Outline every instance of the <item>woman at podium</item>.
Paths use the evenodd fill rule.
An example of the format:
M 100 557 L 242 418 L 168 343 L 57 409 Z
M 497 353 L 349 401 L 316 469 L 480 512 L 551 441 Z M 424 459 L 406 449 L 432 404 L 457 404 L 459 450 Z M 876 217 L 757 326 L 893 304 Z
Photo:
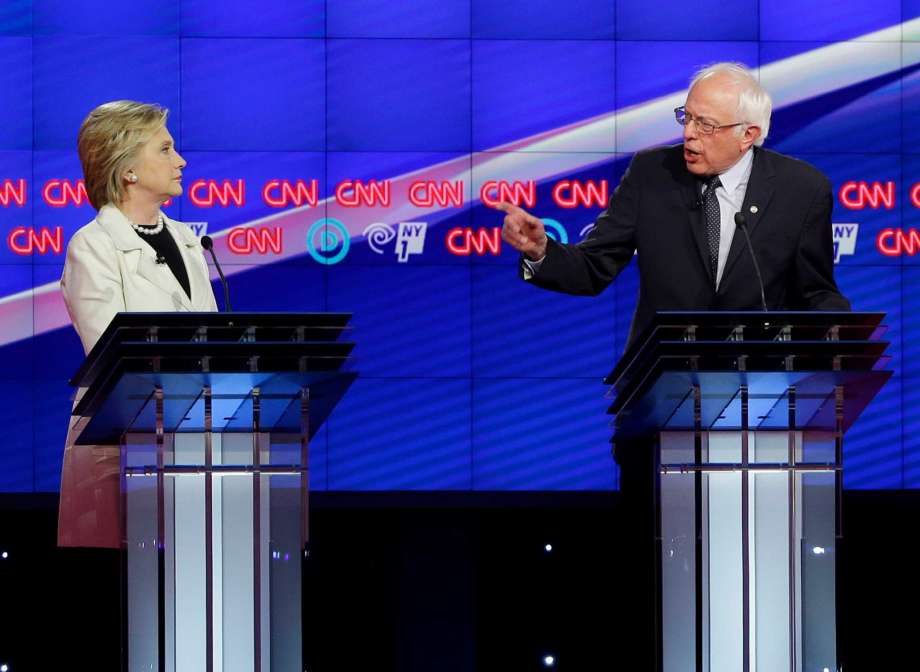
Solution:
M 182 172 L 186 165 L 165 125 L 169 111 L 157 105 L 128 101 L 113 101 L 95 108 L 83 122 L 78 135 L 78 148 L 87 194 L 98 215 L 74 234 L 69 243 L 61 283 L 64 302 L 86 353 L 88 354 L 117 312 L 213 311 L 217 308 L 200 242 L 189 227 L 164 215 L 160 206 L 183 193 Z M 117 446 L 83 446 L 73 449 L 73 418 L 67 436 L 63 462 L 57 545 L 119 548 L 119 450 Z

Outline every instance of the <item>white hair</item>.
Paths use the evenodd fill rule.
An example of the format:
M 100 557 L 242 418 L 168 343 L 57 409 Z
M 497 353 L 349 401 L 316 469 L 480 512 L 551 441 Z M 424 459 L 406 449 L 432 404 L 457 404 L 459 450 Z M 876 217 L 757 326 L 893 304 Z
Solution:
M 703 80 L 717 75 L 727 78 L 730 83 L 738 88 L 738 113 L 740 120 L 747 124 L 759 127 L 760 135 L 754 144 L 758 146 L 762 146 L 769 132 L 772 109 L 772 101 L 769 95 L 749 69 L 740 63 L 723 62 L 707 66 L 697 72 L 690 83 L 690 89 Z M 736 128 L 739 134 L 744 133 L 744 126 Z

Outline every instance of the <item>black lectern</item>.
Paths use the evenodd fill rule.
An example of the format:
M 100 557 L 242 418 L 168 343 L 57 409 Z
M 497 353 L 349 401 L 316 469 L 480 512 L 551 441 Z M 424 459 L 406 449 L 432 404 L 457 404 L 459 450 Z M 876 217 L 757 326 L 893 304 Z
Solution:
M 836 573 L 841 535 L 842 446 L 844 434 L 887 380 L 883 314 L 814 312 L 661 312 L 607 378 L 614 400 L 608 412 L 616 415 L 615 438 L 648 437 L 653 450 L 658 582 L 658 669 L 666 672 L 837 671 L 838 665 L 836 630 Z
M 343 370 L 354 344 L 340 339 L 351 316 L 347 314 L 275 313 L 124 313 L 117 315 L 70 383 L 85 389 L 73 413 L 80 419 L 77 443 L 121 445 L 122 536 L 126 582 L 126 667 L 133 671 L 301 670 L 301 559 L 308 551 L 308 442 L 357 375 Z

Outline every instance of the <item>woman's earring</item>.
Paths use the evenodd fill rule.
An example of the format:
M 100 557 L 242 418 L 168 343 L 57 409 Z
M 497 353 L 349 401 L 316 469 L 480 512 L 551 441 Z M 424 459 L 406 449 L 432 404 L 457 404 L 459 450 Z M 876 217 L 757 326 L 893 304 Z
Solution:
M 138 179 L 137 175 L 133 173 L 129 173 L 127 176 L 127 181 L 131 183 L 135 183 L 139 180 Z

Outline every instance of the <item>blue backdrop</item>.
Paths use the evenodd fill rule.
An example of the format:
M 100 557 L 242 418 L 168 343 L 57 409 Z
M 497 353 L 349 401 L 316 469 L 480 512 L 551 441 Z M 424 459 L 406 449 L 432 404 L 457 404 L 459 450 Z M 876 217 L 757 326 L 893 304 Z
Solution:
M 238 309 L 352 311 L 359 380 L 313 444 L 311 479 L 315 489 L 607 489 L 617 487 L 601 380 L 622 351 L 638 288 L 634 266 L 598 299 L 542 293 L 516 279 L 516 255 L 495 241 L 502 216 L 482 203 L 518 183 L 520 198 L 535 214 L 558 221 L 554 236 L 580 240 L 637 149 L 678 139 L 672 115 L 694 70 L 713 61 L 738 60 L 757 70 L 777 105 L 768 146 L 810 161 L 825 171 L 834 183 L 838 281 L 857 309 L 888 312 L 895 376 L 848 436 L 846 485 L 860 489 L 920 486 L 920 415 L 908 411 L 920 401 L 920 296 L 920 186 L 920 0 L 801 2 L 742 0 L 718 8 L 694 2 L 622 0 L 350 0 L 258 1 L 164 0 L 9 0 L 0 6 L 0 302 L 0 491 L 56 491 L 71 393 L 65 382 L 83 356 L 56 289 L 68 238 L 94 215 L 82 191 L 74 138 L 86 112 L 104 101 L 129 97 L 170 107 L 169 127 L 187 161 L 186 193 L 167 212 L 216 237 Z

